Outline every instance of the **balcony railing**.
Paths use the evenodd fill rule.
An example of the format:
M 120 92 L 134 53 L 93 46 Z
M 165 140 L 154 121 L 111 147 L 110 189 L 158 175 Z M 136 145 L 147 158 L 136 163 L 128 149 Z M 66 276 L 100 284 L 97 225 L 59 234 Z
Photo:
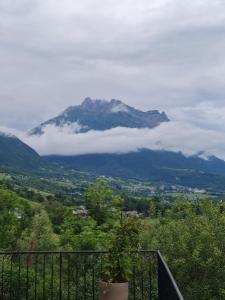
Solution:
M 99 281 L 101 280 L 104 267 L 104 263 L 107 253 L 106 251 L 85 251 L 81 252 L 5 252 L 0 253 L 0 300 L 46 300 L 98 300 Z M 129 282 L 129 299 L 140 300 L 184 300 L 171 273 L 168 268 L 159 251 L 153 251 L 147 250 L 139 252 L 140 254 L 134 256 L 132 271 L 132 275 Z

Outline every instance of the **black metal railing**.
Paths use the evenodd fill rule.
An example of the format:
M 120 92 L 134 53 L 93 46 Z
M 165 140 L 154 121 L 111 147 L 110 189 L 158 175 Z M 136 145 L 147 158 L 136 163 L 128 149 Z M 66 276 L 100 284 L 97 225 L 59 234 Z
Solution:
M 0 252 L 0 300 L 87 300 L 98 300 L 99 281 L 101 280 L 103 272 L 105 259 L 107 255 L 106 251 L 84 251 L 80 252 Z M 132 270 L 132 275 L 129 282 L 129 300 L 184 300 L 172 275 L 162 257 L 159 251 L 153 251 L 147 250 L 141 251 L 139 255 L 134 255 Z
M 183 300 L 183 297 L 170 271 L 161 254 L 160 251 L 157 251 L 158 257 L 158 299 L 161 300 L 166 300 L 164 299 L 171 300 Z

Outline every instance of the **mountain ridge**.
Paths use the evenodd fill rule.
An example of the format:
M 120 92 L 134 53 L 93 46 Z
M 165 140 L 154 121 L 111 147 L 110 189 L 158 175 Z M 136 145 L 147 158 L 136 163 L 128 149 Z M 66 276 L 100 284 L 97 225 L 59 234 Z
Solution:
M 117 177 L 124 179 L 134 179 L 142 181 L 147 181 L 157 183 L 161 182 L 173 184 L 177 184 L 192 187 L 207 188 L 207 186 L 216 185 L 223 187 L 225 183 L 225 161 L 219 159 L 215 157 L 211 157 L 207 160 L 194 156 L 187 157 L 182 154 L 183 153 L 158 150 L 153 150 L 143 149 L 137 152 L 132 152 L 124 154 L 90 154 L 71 156 L 59 156 L 55 155 L 43 157 L 48 162 L 61 164 L 69 168 L 75 168 L 81 171 L 92 172 L 101 175 Z

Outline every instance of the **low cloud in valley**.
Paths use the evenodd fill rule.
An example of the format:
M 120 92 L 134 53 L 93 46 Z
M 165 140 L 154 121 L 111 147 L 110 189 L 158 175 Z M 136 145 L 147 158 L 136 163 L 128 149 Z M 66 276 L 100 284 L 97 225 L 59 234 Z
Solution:
M 225 160 L 225 132 L 204 128 L 200 128 L 190 124 L 177 121 L 170 122 L 162 124 L 154 129 L 135 129 L 119 127 L 104 131 L 96 131 L 92 130 L 86 133 L 74 133 L 70 126 L 65 126 L 61 128 L 49 125 L 45 128 L 45 133 L 40 136 L 29 136 L 22 134 L 20 136 L 23 140 L 36 150 L 42 155 L 58 154 L 59 155 L 74 155 L 96 153 L 123 153 L 135 151 L 144 148 L 156 150 L 167 150 L 176 152 L 180 151 L 188 156 L 198 154 L 205 158 L 211 155 L 215 155 Z

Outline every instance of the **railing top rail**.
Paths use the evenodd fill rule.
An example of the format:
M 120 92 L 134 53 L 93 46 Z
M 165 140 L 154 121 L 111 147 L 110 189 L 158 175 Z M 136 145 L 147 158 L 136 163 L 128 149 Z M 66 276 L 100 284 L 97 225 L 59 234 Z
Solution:
M 109 252 L 106 250 L 94 250 L 96 251 L 90 250 L 85 250 L 83 251 L 0 251 L 0 255 L 11 255 L 28 254 L 49 254 L 87 254 L 106 254 Z M 144 253 L 150 253 L 157 254 L 158 252 L 158 250 L 140 250 L 140 253 L 146 254 Z M 133 253 L 135 253 L 134 251 Z
M 180 300 L 184 300 L 184 299 L 181 293 L 173 276 L 167 264 L 163 258 L 160 251 L 158 249 L 157 251 L 158 255 L 163 265 L 166 270 L 171 282 L 173 286 L 175 291 L 176 291 L 177 295 L 178 296 Z

